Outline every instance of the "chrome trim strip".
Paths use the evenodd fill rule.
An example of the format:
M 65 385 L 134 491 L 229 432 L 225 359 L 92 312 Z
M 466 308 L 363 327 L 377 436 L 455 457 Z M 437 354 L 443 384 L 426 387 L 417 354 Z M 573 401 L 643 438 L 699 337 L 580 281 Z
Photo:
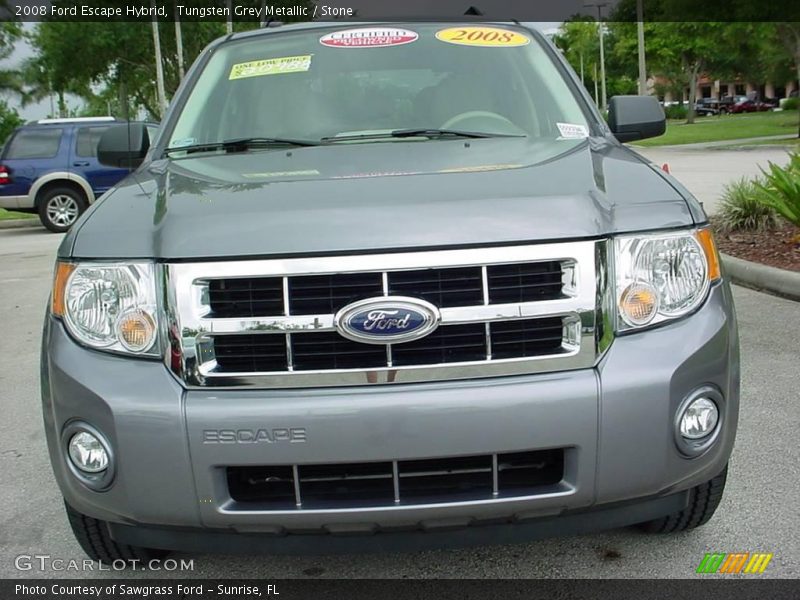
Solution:
M 492 456 L 492 472 L 493 482 L 492 484 L 493 488 L 492 495 L 496 498 L 499 494 L 499 477 L 498 456 L 495 452 Z
M 488 267 L 484 264 L 481 268 L 483 302 L 484 306 L 488 306 L 490 303 L 488 277 Z M 485 324 L 486 352 L 486 361 L 492 361 L 492 351 L 491 328 L 491 324 L 487 321 Z
M 398 505 L 400 501 L 399 484 L 399 474 L 398 461 L 394 460 L 392 463 L 393 492 L 394 496 L 394 503 Z
M 563 481 L 549 488 L 544 488 L 541 493 L 520 496 L 489 498 L 474 500 L 456 501 L 429 503 L 370 506 L 339 508 L 304 509 L 303 514 L 310 517 L 315 515 L 328 516 L 343 516 L 355 514 L 360 517 L 367 516 L 379 520 L 383 515 L 401 514 L 413 514 L 421 510 L 438 509 L 445 509 L 464 507 L 474 507 L 479 508 L 485 506 L 495 507 L 507 506 L 512 510 L 524 511 L 529 510 L 531 501 L 542 501 L 565 498 L 576 495 L 576 487 L 571 483 Z M 230 502 L 218 507 L 217 513 L 228 517 L 241 516 L 262 517 L 266 519 L 273 517 L 291 517 L 299 512 L 295 509 L 267 510 L 244 510 L 234 502 Z
M 195 283 L 221 278 L 287 276 L 389 271 L 518 263 L 550 261 L 573 261 L 583 264 L 585 260 L 593 260 L 593 247 L 596 242 L 588 241 L 469 249 L 359 255 L 314 257 L 308 258 L 268 259 L 174 264 L 190 282 Z
M 166 265 L 169 303 L 166 312 L 174 352 L 166 352 L 165 361 L 179 380 L 188 388 L 214 386 L 222 387 L 279 388 L 318 387 L 421 382 L 504 376 L 592 367 L 610 341 L 596 339 L 605 312 L 609 310 L 607 242 L 603 240 L 493 248 L 329 257 L 171 264 Z M 559 316 L 564 321 L 562 349 L 559 353 L 543 356 L 496 360 L 396 367 L 391 363 L 391 347 L 387 345 L 387 367 L 346 370 L 219 373 L 213 351 L 213 336 L 223 334 L 284 334 L 287 338 L 287 354 L 291 362 L 291 337 L 310 331 L 335 331 L 334 315 L 289 315 L 288 276 L 315 274 L 377 272 L 382 274 L 384 294 L 388 294 L 388 271 L 440 268 L 452 266 L 482 266 L 483 306 L 440 308 L 441 325 L 487 323 L 487 354 L 491 353 L 490 322 Z M 495 305 L 488 304 L 488 265 L 559 260 L 564 268 L 565 298 L 553 300 Z M 284 277 L 284 315 L 247 318 L 209 318 L 208 283 L 215 278 L 254 277 Z M 180 360 L 176 359 L 175 346 L 179 349 Z
M 299 472 L 298 464 L 297 466 L 296 464 L 292 466 L 293 476 L 293 480 L 295 497 L 295 501 L 297 508 L 302 508 L 302 501 L 300 489 Z
M 382 291 L 384 297 L 388 297 L 389 293 L 388 272 L 384 271 L 381 273 L 382 279 Z M 387 367 L 392 367 L 393 365 L 392 344 L 386 344 L 386 359 Z
M 440 317 L 439 325 L 464 324 L 495 321 L 572 315 L 579 314 L 584 307 L 578 298 L 567 298 L 563 299 L 514 304 L 482 305 L 462 307 L 439 308 Z M 298 333 L 305 331 L 336 331 L 334 315 L 290 315 L 269 317 L 198 318 L 196 322 L 199 330 L 198 335 L 243 334 L 257 333 L 262 334 L 291 332 Z

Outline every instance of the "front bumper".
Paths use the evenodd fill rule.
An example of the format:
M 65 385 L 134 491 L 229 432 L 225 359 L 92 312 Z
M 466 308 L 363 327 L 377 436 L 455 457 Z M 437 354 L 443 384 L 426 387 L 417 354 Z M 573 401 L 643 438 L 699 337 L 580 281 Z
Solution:
M 47 320 L 43 342 L 42 387 L 44 416 L 53 469 L 66 501 L 79 512 L 114 523 L 111 531 L 121 539 L 141 545 L 181 547 L 202 533 L 264 534 L 309 533 L 364 533 L 398 529 L 435 530 L 489 522 L 546 523 L 560 514 L 587 528 L 594 519 L 579 516 L 594 508 L 609 527 L 650 519 L 680 509 L 687 489 L 712 478 L 723 469 L 732 451 L 738 415 L 739 385 L 738 337 L 728 285 L 715 285 L 703 307 L 686 319 L 651 330 L 617 338 L 594 369 L 504 378 L 424 384 L 309 390 L 185 390 L 160 362 L 129 359 L 88 350 L 74 343 L 57 320 Z M 224 466 L 385 461 L 497 453 L 565 447 L 564 479 L 557 487 L 532 496 L 418 505 L 411 504 L 354 509 L 255 511 L 230 500 L 224 475 Z M 89 490 L 68 470 L 60 432 L 75 419 L 88 422 L 105 434 L 117 455 L 115 483 L 103 493 Z M 675 410 L 691 391 L 711 384 L 722 394 L 720 435 L 708 450 L 693 459 L 681 455 L 674 441 Z M 254 429 L 261 428 L 305 428 L 305 443 L 240 444 L 204 444 L 206 429 Z

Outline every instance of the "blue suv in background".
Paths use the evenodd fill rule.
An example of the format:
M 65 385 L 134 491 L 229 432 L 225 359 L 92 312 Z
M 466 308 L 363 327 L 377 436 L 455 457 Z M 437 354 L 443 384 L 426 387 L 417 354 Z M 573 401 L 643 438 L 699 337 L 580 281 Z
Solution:
M 44 119 L 21 126 L 11 135 L 0 156 L 0 208 L 24 212 L 37 212 L 44 227 L 54 232 L 66 232 L 92 203 L 129 173 L 131 169 L 102 166 L 97 159 L 97 147 L 100 137 L 109 127 L 118 123 L 112 116 L 86 118 Z M 147 124 L 148 133 L 152 139 L 158 128 L 157 124 Z

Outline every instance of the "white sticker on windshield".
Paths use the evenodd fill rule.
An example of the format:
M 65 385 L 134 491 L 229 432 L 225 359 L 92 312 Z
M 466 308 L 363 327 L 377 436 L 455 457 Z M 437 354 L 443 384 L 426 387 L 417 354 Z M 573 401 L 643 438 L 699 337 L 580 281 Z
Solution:
M 383 47 L 403 45 L 416 41 L 419 37 L 417 33 L 410 30 L 392 27 L 375 27 L 373 28 L 360 28 L 337 31 L 322 36 L 319 41 L 324 46 L 340 48 L 366 48 Z
M 176 148 L 193 145 L 197 142 L 195 138 L 182 138 L 184 139 L 173 140 L 169 146 L 171 148 Z
M 589 133 L 588 129 L 585 125 L 564 123 L 556 123 L 557 126 L 560 133 L 560 139 L 583 139 L 589 137 Z

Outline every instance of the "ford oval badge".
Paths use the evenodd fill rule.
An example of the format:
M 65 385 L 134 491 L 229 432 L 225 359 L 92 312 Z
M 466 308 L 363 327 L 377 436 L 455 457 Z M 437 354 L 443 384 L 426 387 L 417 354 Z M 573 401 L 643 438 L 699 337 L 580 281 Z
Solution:
M 354 341 L 370 344 L 392 344 L 408 342 L 426 336 L 436 329 L 439 323 L 439 310 L 433 305 L 423 300 L 409 297 L 388 297 L 372 298 L 352 303 L 341 309 L 334 317 L 334 324 L 341 335 Z

